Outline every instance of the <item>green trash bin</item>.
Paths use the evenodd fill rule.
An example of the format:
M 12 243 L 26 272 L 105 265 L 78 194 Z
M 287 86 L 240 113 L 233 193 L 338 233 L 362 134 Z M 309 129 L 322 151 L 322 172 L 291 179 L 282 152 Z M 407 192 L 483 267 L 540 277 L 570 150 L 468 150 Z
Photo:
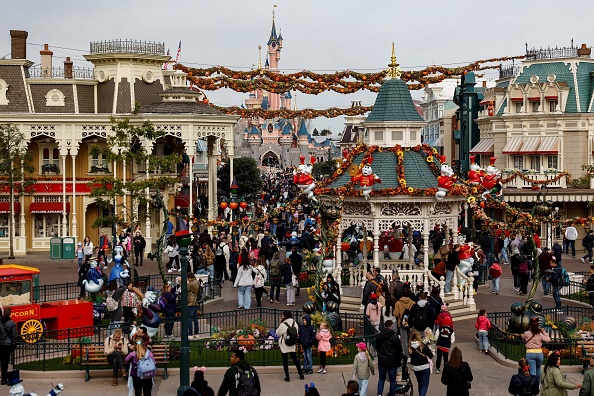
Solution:
M 50 240 L 50 258 L 53 260 L 62 258 L 62 238 L 60 237 L 52 237 Z
M 76 251 L 75 250 L 75 238 L 73 237 L 63 237 L 62 240 L 62 259 L 74 259 Z

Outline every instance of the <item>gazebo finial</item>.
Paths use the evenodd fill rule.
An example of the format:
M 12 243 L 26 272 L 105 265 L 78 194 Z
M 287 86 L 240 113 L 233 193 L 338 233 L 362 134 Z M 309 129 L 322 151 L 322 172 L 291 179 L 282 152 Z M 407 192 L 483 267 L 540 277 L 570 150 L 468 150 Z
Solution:
M 402 73 L 398 63 L 397 62 L 395 51 L 395 46 L 393 41 L 392 43 L 392 51 L 391 62 L 389 65 L 388 63 L 389 69 L 388 68 L 389 73 L 389 77 L 391 78 L 395 78 L 400 79 Z

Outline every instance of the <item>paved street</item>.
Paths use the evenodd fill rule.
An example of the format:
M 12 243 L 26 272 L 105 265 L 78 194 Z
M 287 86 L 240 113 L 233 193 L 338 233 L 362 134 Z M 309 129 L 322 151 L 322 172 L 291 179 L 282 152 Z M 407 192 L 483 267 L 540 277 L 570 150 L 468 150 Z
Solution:
M 491 395 L 506 395 L 509 379 L 516 369 L 498 363 L 491 357 L 479 354 L 474 339 L 474 319 L 454 322 L 457 340 L 456 345 L 462 349 L 464 358 L 471 366 L 475 378 L 472 388 L 472 394 Z M 26 390 L 41 395 L 46 394 L 53 384 L 63 382 L 66 387 L 65 395 L 77 393 L 91 396 L 104 394 L 106 389 L 116 390 L 116 394 L 123 394 L 126 390 L 124 386 L 112 387 L 109 372 L 97 373 L 90 383 L 84 383 L 84 372 L 66 372 L 71 378 L 64 378 L 61 373 L 21 373 Z M 41 284 L 48 284 L 71 281 L 75 281 L 77 265 L 75 260 L 52 261 L 46 258 L 47 254 L 31 254 L 24 258 L 18 258 L 12 261 L 19 264 L 35 266 L 41 269 Z M 490 311 L 507 311 L 513 302 L 519 301 L 513 289 L 509 266 L 504 265 L 500 296 L 492 295 L 486 286 L 481 287 L 476 297 L 477 309 L 484 308 Z M 303 381 L 299 381 L 296 373 L 292 373 L 292 383 L 286 384 L 283 380 L 284 376 L 281 367 L 258 368 L 263 384 L 263 395 L 277 395 L 281 386 L 285 395 L 303 395 Z M 331 367 L 326 375 L 316 374 L 306 377 L 307 382 L 315 382 L 322 395 L 339 395 L 345 390 L 343 379 L 348 381 L 351 375 L 350 366 Z M 168 381 L 156 379 L 153 395 L 175 395 L 179 382 L 179 371 L 172 368 Z M 226 282 L 223 289 L 224 303 L 215 305 L 210 309 L 223 310 L 232 310 L 236 308 L 236 291 Z M 222 379 L 224 368 L 213 368 L 207 370 L 207 379 L 216 391 Z M 429 395 L 444 395 L 445 387 L 440 383 L 438 374 L 432 374 Z M 571 271 L 583 271 L 589 268 L 578 259 L 564 259 L 564 265 Z M 139 270 L 140 275 L 156 272 L 156 263 L 148 261 Z M 542 302 L 546 308 L 554 305 L 552 299 L 542 299 L 542 290 L 538 291 L 536 299 Z M 372 378 L 368 394 L 375 395 L 377 376 Z M 576 382 L 581 381 L 581 373 L 568 373 L 569 380 Z M 578 391 L 571 391 L 569 395 L 577 395 Z

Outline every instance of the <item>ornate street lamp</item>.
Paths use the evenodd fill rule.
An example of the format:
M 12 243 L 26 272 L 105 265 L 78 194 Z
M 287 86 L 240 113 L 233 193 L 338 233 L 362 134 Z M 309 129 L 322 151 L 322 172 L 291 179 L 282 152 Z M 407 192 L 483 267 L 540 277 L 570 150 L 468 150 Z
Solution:
M 185 221 L 182 214 L 178 212 L 177 225 L 175 236 L 178 245 L 180 249 L 181 281 L 181 334 L 180 357 L 180 385 L 177 391 L 177 396 L 182 396 L 189 387 L 190 384 L 189 379 L 190 352 L 188 336 L 188 308 L 187 285 L 188 248 L 191 243 L 191 234 Z

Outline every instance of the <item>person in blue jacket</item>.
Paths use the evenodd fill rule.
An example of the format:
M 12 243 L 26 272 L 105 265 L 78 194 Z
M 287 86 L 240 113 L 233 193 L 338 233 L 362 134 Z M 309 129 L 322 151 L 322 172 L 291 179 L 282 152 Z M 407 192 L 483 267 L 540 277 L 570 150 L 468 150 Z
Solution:
M 311 315 L 305 314 L 302 318 L 302 324 L 300 327 L 298 332 L 299 340 L 303 348 L 304 353 L 302 370 L 304 374 L 313 374 L 312 346 L 316 338 L 316 332 L 314 327 L 311 323 Z

